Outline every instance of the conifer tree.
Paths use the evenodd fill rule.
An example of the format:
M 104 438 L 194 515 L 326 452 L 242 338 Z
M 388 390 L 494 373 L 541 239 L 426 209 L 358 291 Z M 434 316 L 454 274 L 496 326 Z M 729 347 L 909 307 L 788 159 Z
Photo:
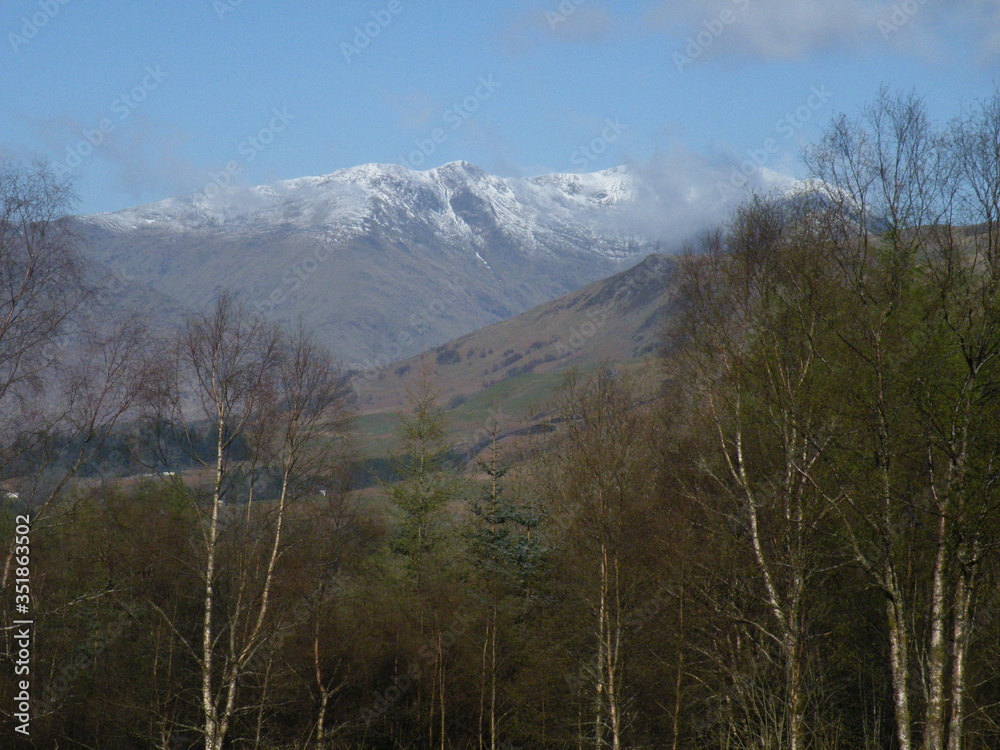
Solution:
M 478 583 L 477 593 L 485 614 L 481 669 L 480 720 L 480 738 L 482 747 L 483 725 L 488 724 L 488 747 L 493 750 L 498 746 L 499 723 L 503 713 L 498 707 L 498 673 L 505 665 L 505 660 L 498 652 L 498 633 L 513 620 L 521 619 L 525 607 L 529 605 L 532 597 L 532 581 L 543 561 L 544 550 L 536 530 L 540 521 L 540 514 L 528 505 L 505 493 L 504 478 L 510 468 L 502 461 L 498 441 L 499 426 L 495 421 L 491 427 L 491 446 L 488 459 L 478 461 L 479 469 L 486 475 L 486 481 L 479 497 L 473 499 L 469 506 L 471 517 L 467 535 L 468 546 Z
M 400 526 L 394 544 L 394 550 L 405 558 L 409 569 L 416 579 L 419 590 L 423 583 L 424 566 L 441 539 L 444 510 L 456 493 L 456 485 L 446 466 L 448 448 L 445 438 L 446 425 L 429 373 L 424 373 L 414 392 L 410 394 L 410 411 L 402 417 L 400 428 L 400 443 L 395 465 L 399 480 L 388 486 L 386 491 L 393 505 L 400 515 Z

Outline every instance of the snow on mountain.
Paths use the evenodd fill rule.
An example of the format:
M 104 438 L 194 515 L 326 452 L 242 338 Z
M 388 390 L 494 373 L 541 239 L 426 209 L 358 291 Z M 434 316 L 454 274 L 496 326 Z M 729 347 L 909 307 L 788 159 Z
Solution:
M 466 162 L 453 162 L 422 172 L 391 164 L 366 164 L 320 176 L 293 179 L 254 187 L 236 187 L 171 198 L 142 206 L 77 219 L 86 252 L 121 275 L 195 307 L 207 303 L 222 287 L 237 290 L 264 313 L 279 320 L 302 316 L 319 332 L 321 339 L 350 365 L 364 367 L 401 359 L 476 329 L 507 318 L 632 265 L 650 253 L 669 249 L 654 231 L 631 229 L 629 221 L 648 194 L 631 168 L 619 167 L 589 174 L 552 174 L 528 178 L 501 178 Z M 687 215 L 683 206 L 669 220 Z
M 113 231 L 133 231 L 148 227 L 178 231 L 205 230 L 245 230 L 265 226 L 313 230 L 322 227 L 345 231 L 364 232 L 367 222 L 416 221 L 445 236 L 475 240 L 478 227 L 468 217 L 478 207 L 488 206 L 490 217 L 514 240 L 534 245 L 546 232 L 590 235 L 593 239 L 622 233 L 609 230 L 616 206 L 633 199 L 632 178 L 623 167 L 590 174 L 555 174 L 525 179 L 507 179 L 491 175 L 466 162 L 453 162 L 422 172 L 391 164 L 364 164 L 323 176 L 298 178 L 261 186 L 230 188 L 173 198 L 138 207 L 90 216 L 84 220 Z

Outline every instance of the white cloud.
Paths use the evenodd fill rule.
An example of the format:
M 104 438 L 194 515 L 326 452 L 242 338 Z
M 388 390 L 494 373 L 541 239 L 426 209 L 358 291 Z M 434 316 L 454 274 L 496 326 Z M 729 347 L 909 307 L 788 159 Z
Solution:
M 798 60 L 811 54 L 831 51 L 851 54 L 876 50 L 886 45 L 929 58 L 940 54 L 942 39 L 940 24 L 944 11 L 928 0 L 658 0 L 646 15 L 647 24 L 657 29 L 665 29 L 677 38 L 680 45 L 700 34 L 709 43 L 702 45 L 707 56 L 730 55 L 770 60 Z M 971 5 L 985 1 L 971 0 Z M 984 0 L 994 5 L 996 0 Z
M 502 40 L 508 51 L 523 53 L 542 43 L 590 43 L 606 41 L 619 29 L 640 22 L 646 31 L 667 32 L 678 51 L 683 51 L 690 40 L 702 35 L 705 56 L 771 60 L 798 60 L 823 52 L 857 54 L 888 49 L 934 60 L 948 54 L 959 54 L 988 63 L 1000 55 L 1000 0 L 957 0 L 948 4 L 930 0 L 647 0 L 638 16 L 621 6 L 602 5 L 586 0 L 551 0 L 547 3 L 535 2 L 506 28 Z
M 176 128 L 150 119 L 144 113 L 134 112 L 125 123 L 100 115 L 85 119 L 65 113 L 50 118 L 38 118 L 30 121 L 32 131 L 47 150 L 58 175 L 67 174 L 78 180 L 85 177 L 94 163 L 101 162 L 112 167 L 115 185 L 137 200 L 150 191 L 185 192 L 198 182 L 198 170 L 178 153 L 190 140 L 190 136 Z
M 656 26 L 664 27 L 684 38 L 708 30 L 717 40 L 711 45 L 712 51 L 769 59 L 798 59 L 809 53 L 834 49 L 852 51 L 884 40 L 878 26 L 879 21 L 887 17 L 888 3 L 874 3 L 857 0 L 711 0 L 704 2 L 693 0 L 662 0 L 648 16 L 649 22 Z
M 524 53 L 537 44 L 552 40 L 567 43 L 599 43 L 610 37 L 616 25 L 615 15 L 609 8 L 583 0 L 553 0 L 549 3 L 536 5 L 513 20 L 503 32 L 503 43 L 509 52 Z
M 757 168 L 747 174 L 740 171 L 740 158 L 732 153 L 721 153 L 709 157 L 676 144 L 667 150 L 648 159 L 627 162 L 628 173 L 634 178 L 637 198 L 635 203 L 615 216 L 612 227 L 640 235 L 656 237 L 670 245 L 677 245 L 696 236 L 705 230 L 727 221 L 736 207 L 753 191 L 764 193 L 786 189 L 796 180 L 767 168 Z

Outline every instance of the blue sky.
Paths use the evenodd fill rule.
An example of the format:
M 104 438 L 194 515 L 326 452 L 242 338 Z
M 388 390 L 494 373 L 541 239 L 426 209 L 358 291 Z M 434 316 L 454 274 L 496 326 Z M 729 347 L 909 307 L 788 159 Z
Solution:
M 725 174 L 749 158 L 782 173 L 800 176 L 799 148 L 815 140 L 836 112 L 854 113 L 884 85 L 924 95 L 931 113 L 943 121 L 994 90 L 1000 70 L 1000 1 L 937 2 L 933 0 L 627 0 L 611 4 L 594 0 L 519 1 L 394 0 L 323 2 L 311 0 L 100 0 L 4 0 L 0 14 L 0 157 L 22 161 L 41 157 L 75 180 L 80 213 L 112 210 L 204 189 L 208 183 L 255 184 L 328 172 L 366 162 L 394 162 L 424 169 L 461 158 L 504 176 L 596 170 L 626 163 L 661 174 L 675 186 L 697 185 L 708 172 Z

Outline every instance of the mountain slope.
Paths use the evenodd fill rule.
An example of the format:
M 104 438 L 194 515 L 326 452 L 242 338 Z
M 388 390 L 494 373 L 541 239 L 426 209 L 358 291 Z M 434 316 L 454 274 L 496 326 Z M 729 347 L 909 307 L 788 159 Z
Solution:
M 620 362 L 654 354 L 661 345 L 660 335 L 663 321 L 676 306 L 675 261 L 670 256 L 654 254 L 627 270 L 588 285 L 521 314 L 466 335 L 394 365 L 357 374 L 353 381 L 362 413 L 395 412 L 406 406 L 407 391 L 414 388 L 423 371 L 431 370 L 443 404 L 455 404 L 495 385 L 529 374 L 549 374 L 606 362 Z
M 78 218 L 77 223 L 88 256 L 115 269 L 121 276 L 156 289 L 193 308 L 208 302 L 221 287 L 238 290 L 267 315 L 286 320 L 300 315 L 349 366 L 360 369 L 393 361 L 514 315 L 627 266 L 661 246 L 653 238 L 630 235 L 623 221 L 637 199 L 633 178 L 624 167 L 584 175 L 551 175 L 527 179 L 502 179 L 461 161 L 421 173 L 394 165 L 365 165 L 323 176 L 296 179 L 265 186 L 181 197 L 122 211 Z

